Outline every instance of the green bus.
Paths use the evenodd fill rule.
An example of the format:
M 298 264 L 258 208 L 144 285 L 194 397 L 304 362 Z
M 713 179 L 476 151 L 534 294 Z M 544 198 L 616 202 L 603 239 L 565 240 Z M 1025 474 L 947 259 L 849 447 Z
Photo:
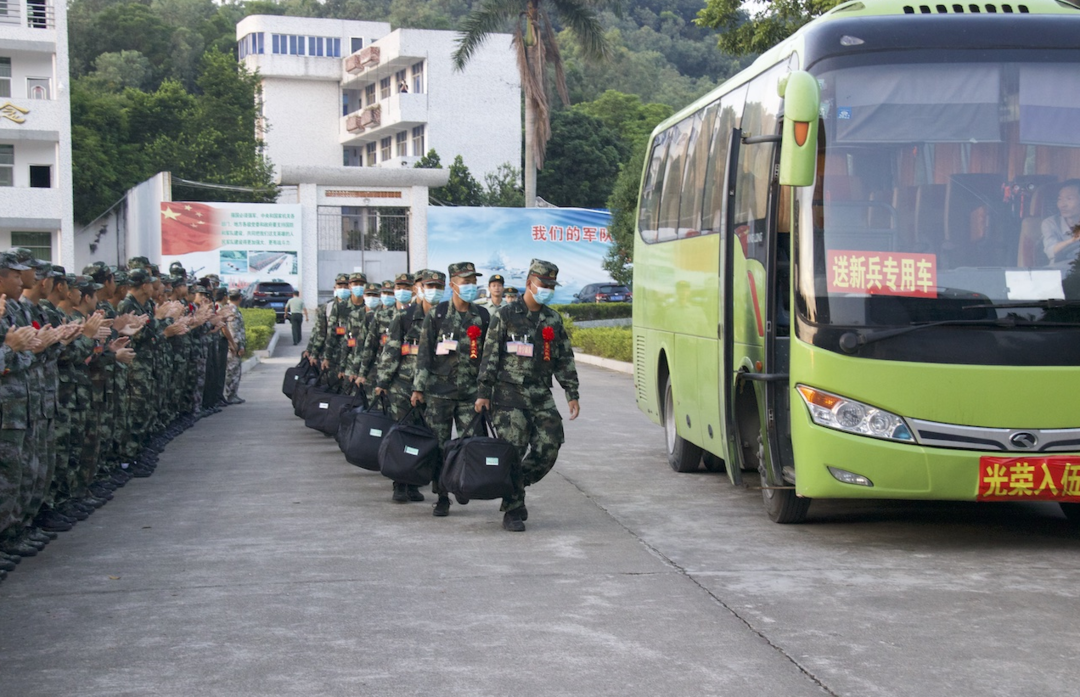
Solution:
M 638 407 L 665 430 L 669 463 L 674 470 L 724 469 L 734 485 L 760 486 L 768 517 L 779 523 L 802 522 L 813 498 L 929 499 L 967 501 L 1058 501 L 1068 518 L 1080 518 L 1080 105 L 1080 8 L 1073 0 L 908 4 L 898 0 L 858 0 L 837 6 L 758 58 L 753 65 L 657 127 L 649 142 L 638 206 L 634 258 L 634 378 Z

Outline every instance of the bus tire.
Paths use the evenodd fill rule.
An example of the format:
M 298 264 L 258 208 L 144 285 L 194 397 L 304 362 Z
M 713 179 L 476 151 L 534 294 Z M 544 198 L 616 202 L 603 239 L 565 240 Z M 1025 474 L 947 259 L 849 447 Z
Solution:
M 718 456 L 706 451 L 702 455 L 702 463 L 706 471 L 714 473 L 724 472 L 726 467 L 725 461 Z
M 761 482 L 764 507 L 769 518 L 774 522 L 780 524 L 799 524 L 805 521 L 812 499 L 804 497 L 798 497 L 794 489 L 782 489 L 770 488 L 766 478 L 763 473 L 760 478 Z
M 1072 502 L 1059 502 L 1059 506 L 1062 512 L 1070 522 L 1080 524 L 1080 503 Z
M 676 472 L 684 473 L 697 471 L 702 457 L 702 452 L 699 447 L 687 441 L 678 435 L 675 422 L 675 413 L 671 375 L 667 375 L 665 382 L 663 404 L 663 411 L 665 438 L 669 465 Z

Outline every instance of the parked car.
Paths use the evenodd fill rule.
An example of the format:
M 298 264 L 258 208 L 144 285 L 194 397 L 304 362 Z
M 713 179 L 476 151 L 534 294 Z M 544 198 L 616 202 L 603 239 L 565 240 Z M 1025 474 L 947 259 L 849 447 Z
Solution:
M 573 303 L 625 302 L 632 302 L 632 291 L 626 286 L 609 283 L 600 283 L 585 285 L 573 298 Z
M 270 281 L 262 281 L 250 284 L 243 292 L 241 303 L 241 307 L 252 308 L 266 308 L 275 310 L 278 323 L 283 323 L 285 303 L 293 296 L 294 290 L 292 285 L 278 279 Z

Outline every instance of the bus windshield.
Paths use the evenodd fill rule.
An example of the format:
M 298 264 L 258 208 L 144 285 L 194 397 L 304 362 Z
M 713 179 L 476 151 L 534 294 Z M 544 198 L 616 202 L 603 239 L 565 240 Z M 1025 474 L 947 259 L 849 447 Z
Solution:
M 878 58 L 876 64 L 828 65 L 815 72 L 823 89 L 817 184 L 797 191 L 796 307 L 807 326 L 863 331 L 938 322 L 954 324 L 962 332 L 964 323 L 1002 326 L 993 331 L 1068 331 L 1080 318 L 1080 240 L 1080 69 L 1075 62 L 965 62 L 962 55 L 931 63 Z

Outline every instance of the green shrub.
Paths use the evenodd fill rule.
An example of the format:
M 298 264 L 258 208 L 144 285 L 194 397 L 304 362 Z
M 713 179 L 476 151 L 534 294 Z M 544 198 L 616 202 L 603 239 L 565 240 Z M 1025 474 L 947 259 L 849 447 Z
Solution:
M 275 329 L 261 325 L 245 326 L 246 336 L 246 354 L 251 355 L 253 351 L 266 349 Z
M 252 327 L 260 326 L 268 328 L 272 332 L 276 324 L 276 312 L 272 309 L 248 308 L 241 308 L 240 311 L 244 321 L 245 327 L 249 334 Z
M 632 317 L 632 303 L 581 303 L 576 304 L 553 305 L 552 308 L 566 316 L 578 321 L 586 321 L 604 319 L 619 319 Z
M 630 327 L 597 327 L 595 328 L 579 328 L 573 331 L 572 341 L 573 345 L 580 348 L 585 354 L 627 362 L 632 362 L 632 332 Z

